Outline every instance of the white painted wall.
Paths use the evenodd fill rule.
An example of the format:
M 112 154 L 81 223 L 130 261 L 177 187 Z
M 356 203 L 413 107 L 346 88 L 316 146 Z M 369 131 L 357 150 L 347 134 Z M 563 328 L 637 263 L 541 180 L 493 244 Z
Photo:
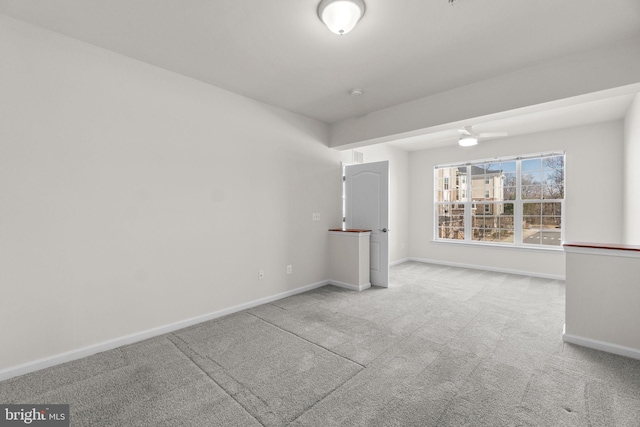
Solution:
M 548 277 L 565 277 L 565 257 L 562 251 L 555 252 L 523 249 L 515 249 L 433 242 L 433 169 L 435 165 L 497 157 L 560 150 L 566 150 L 566 176 L 565 241 L 622 242 L 622 234 L 623 126 L 622 120 L 521 136 L 485 141 L 474 147 L 465 149 L 457 146 L 453 146 L 410 153 L 410 245 L 412 258 L 502 270 L 518 271 Z
M 624 237 L 623 242 L 627 244 L 640 245 L 640 184 L 640 142 L 640 93 L 635 96 L 634 100 L 625 117 L 624 124 L 624 202 L 623 210 L 624 216 Z
M 0 16 L 0 282 L 2 291 L 0 302 L 0 370 L 237 305 L 327 279 L 327 229 L 340 226 L 340 154 L 326 146 L 329 132 L 323 124 L 26 24 Z M 265 270 L 265 281 L 257 281 L 258 269 Z M 321 221 L 311 221 L 313 212 L 321 213 Z M 286 275 L 287 264 L 293 265 L 293 275 Z
M 329 280 L 331 284 L 348 289 L 360 291 L 367 289 L 371 287 L 370 276 L 370 241 L 371 232 L 352 232 L 330 231 L 329 236 Z
M 364 162 L 369 163 L 383 161 L 389 161 L 389 175 L 390 179 L 389 192 L 389 256 L 390 264 L 408 259 L 409 253 L 409 155 L 406 151 L 384 144 L 379 144 L 365 147 L 361 147 L 356 150 L 364 154 Z M 342 160 L 347 163 L 351 162 L 352 156 L 352 150 L 341 151 Z
M 574 247 L 567 246 L 566 251 L 567 268 L 566 287 L 566 318 L 564 340 L 573 343 L 634 358 L 640 359 L 640 335 L 637 330 L 640 319 L 640 311 L 637 306 L 640 299 L 640 287 L 637 280 L 640 275 L 640 253 L 628 250 Z

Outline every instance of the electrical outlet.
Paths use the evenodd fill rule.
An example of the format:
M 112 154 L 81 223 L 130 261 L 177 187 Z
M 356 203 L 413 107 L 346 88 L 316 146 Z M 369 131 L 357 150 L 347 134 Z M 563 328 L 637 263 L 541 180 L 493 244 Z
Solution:
M 320 221 L 320 213 L 313 213 L 312 219 L 314 220 L 312 221 Z
M 264 270 L 259 270 L 258 274 L 258 278 L 259 280 L 263 280 L 264 278 Z
M 287 265 L 286 269 L 287 273 L 288 274 L 292 274 L 292 265 Z

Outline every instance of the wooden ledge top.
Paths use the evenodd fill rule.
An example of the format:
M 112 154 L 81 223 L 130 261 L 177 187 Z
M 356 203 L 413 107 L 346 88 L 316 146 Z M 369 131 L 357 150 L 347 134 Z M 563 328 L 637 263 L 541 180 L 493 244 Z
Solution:
M 594 243 L 576 242 L 572 242 L 568 243 L 564 243 L 563 247 L 582 248 L 598 249 L 607 250 L 620 250 L 625 251 L 640 252 L 640 246 L 635 245 L 615 244 Z
M 329 231 L 334 232 L 341 232 L 354 233 L 358 233 L 371 232 L 371 230 L 363 229 L 329 229 Z

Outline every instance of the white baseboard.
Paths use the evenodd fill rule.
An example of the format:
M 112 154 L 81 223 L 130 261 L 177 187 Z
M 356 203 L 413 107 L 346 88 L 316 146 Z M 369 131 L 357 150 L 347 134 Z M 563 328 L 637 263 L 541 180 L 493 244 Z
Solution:
M 566 276 L 520 270 L 499 268 L 487 266 L 444 261 L 428 259 L 416 258 L 411 257 L 409 261 L 433 264 L 456 267 L 480 270 L 519 275 L 564 281 Z
M 370 288 L 372 284 L 368 283 L 361 285 L 356 285 L 338 281 L 331 279 L 330 281 L 329 279 L 329 284 L 339 287 L 351 290 L 358 291 L 362 291 Z
M 619 355 L 636 359 L 640 359 L 640 349 L 636 349 L 606 342 L 591 339 L 565 333 L 563 333 L 563 341 L 585 347 Z
M 410 258 L 405 258 L 401 259 L 394 261 L 390 263 L 389 264 L 390 267 L 393 266 L 406 262 L 410 261 Z
M 328 279 L 316 283 L 252 301 L 217 311 L 148 330 L 62 353 L 12 367 L 0 370 L 0 382 L 18 376 L 99 353 L 175 331 L 200 323 L 244 310 L 324 286 L 329 284 Z

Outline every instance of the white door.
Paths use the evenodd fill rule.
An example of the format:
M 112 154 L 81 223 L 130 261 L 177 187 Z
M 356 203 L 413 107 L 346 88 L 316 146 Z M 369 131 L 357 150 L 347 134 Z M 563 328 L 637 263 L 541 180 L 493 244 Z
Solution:
M 388 161 L 345 166 L 345 222 L 346 228 L 371 230 L 370 247 L 370 280 L 372 285 L 377 286 L 388 287 L 388 278 L 389 270 L 388 251 L 389 171 L 389 165 Z

